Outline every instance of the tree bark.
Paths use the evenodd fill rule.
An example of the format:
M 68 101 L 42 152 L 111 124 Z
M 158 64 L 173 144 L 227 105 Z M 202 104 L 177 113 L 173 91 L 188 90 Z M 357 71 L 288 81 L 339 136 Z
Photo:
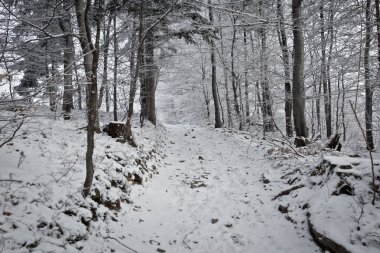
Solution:
M 220 28 L 219 34 L 220 36 L 220 41 L 221 53 L 220 57 L 225 59 L 221 59 L 223 63 L 223 73 L 224 81 L 225 97 L 226 101 L 227 113 L 228 127 L 233 127 L 232 113 L 231 110 L 231 103 L 229 94 L 228 79 L 228 69 L 225 63 L 227 61 L 223 60 L 226 59 L 225 47 L 224 45 L 223 38 L 224 38 L 222 29 Z M 218 17 L 220 23 L 221 20 L 221 15 L 219 13 Z
M 245 109 L 245 117 L 246 117 L 245 122 L 247 125 L 248 130 L 250 127 L 250 113 L 249 94 L 249 90 L 248 71 L 248 54 L 247 35 L 247 31 L 245 28 L 243 32 L 244 53 L 244 81 Z
M 216 74 L 216 69 L 215 48 L 215 43 L 213 39 L 210 39 L 211 55 L 211 72 L 212 70 L 211 77 L 211 82 L 213 99 L 214 103 L 215 123 L 215 128 L 221 128 L 222 126 L 221 113 L 219 103 L 219 99 L 217 87 Z M 209 19 L 211 24 L 213 24 L 214 19 L 213 18 L 213 14 L 211 4 L 211 0 L 208 0 L 209 8 Z
M 78 110 L 82 110 L 83 109 L 82 102 L 82 85 L 79 81 L 79 78 L 77 69 L 77 65 L 75 64 L 74 63 L 75 80 L 75 82 L 77 86 L 78 100 L 77 102 L 78 106 Z M 75 57 L 75 47 L 74 49 L 74 59 Z
M 371 31 L 371 9 L 370 11 L 371 4 L 371 0 L 366 0 L 365 19 L 365 37 L 364 60 L 364 66 L 365 72 L 364 76 L 365 80 L 365 124 L 366 130 L 367 150 L 374 150 L 374 144 L 372 130 L 372 92 L 373 94 L 372 87 L 370 77 L 370 70 L 369 61 L 370 53 Z
M 284 67 L 285 83 L 284 87 L 285 89 L 285 114 L 286 134 L 289 138 L 293 136 L 292 113 L 292 98 L 290 78 L 290 70 L 289 55 L 289 51 L 287 43 L 287 38 L 285 30 L 284 18 L 283 11 L 282 0 L 277 0 L 277 14 L 279 21 L 279 41 L 281 48 Z
M 206 107 L 207 119 L 210 119 L 210 102 L 208 86 L 206 80 L 206 60 L 201 54 L 201 82 L 203 95 L 205 102 Z
M 267 50 L 267 33 L 266 29 L 263 23 L 259 29 L 261 45 L 260 64 L 260 68 L 262 99 L 263 126 L 264 133 L 274 131 L 275 129 L 273 118 L 272 102 L 270 90 L 269 86 L 268 73 L 268 68 L 267 57 L 268 59 Z M 263 5 L 263 1 L 259 1 L 259 10 L 260 16 L 264 16 L 263 12 L 264 12 L 262 5 Z
M 145 67 L 145 73 L 144 78 L 146 89 L 146 116 L 149 121 L 155 125 L 156 125 L 156 121 L 155 98 L 155 90 L 156 84 L 155 79 L 155 75 L 154 50 L 154 34 L 152 30 L 146 37 L 146 39 L 144 43 L 145 47 L 144 53 L 145 55 L 144 59 Z
M 308 130 L 307 128 L 304 110 L 305 106 L 304 85 L 303 73 L 304 69 L 304 45 L 302 25 L 302 0 L 292 0 L 292 16 L 293 20 L 294 50 L 293 79 L 293 111 L 294 125 L 296 133 L 297 140 L 302 140 L 308 137 Z M 306 141 L 296 141 L 296 146 L 304 146 L 307 144 Z
M 231 53 L 230 51 L 231 59 L 231 82 L 233 91 L 235 112 L 238 118 L 239 122 L 239 128 L 241 131 L 242 127 L 242 122 L 240 109 L 239 104 L 238 86 L 237 82 L 238 82 L 235 71 L 235 53 L 236 33 L 236 19 L 238 18 L 233 15 L 232 14 L 233 30 L 232 40 L 231 47 Z
M 64 114 L 63 116 L 65 120 L 69 120 L 71 111 L 74 108 L 73 103 L 73 95 L 72 97 L 73 90 L 72 79 L 73 75 L 74 53 L 74 49 L 73 36 L 69 33 L 72 33 L 71 22 L 71 16 L 68 11 L 68 15 L 59 20 L 59 24 L 62 31 L 66 34 L 64 37 L 64 61 L 63 59 L 64 65 L 64 88 L 62 108 Z M 68 7 L 68 3 L 63 1 L 63 7 L 65 11 Z
M 104 33 L 104 42 L 103 55 L 104 53 L 103 60 L 103 71 L 102 82 L 99 93 L 98 108 L 100 109 L 103 100 L 104 92 L 105 90 L 106 96 L 105 98 L 106 102 L 106 109 L 107 113 L 109 110 L 108 95 L 109 95 L 108 88 L 109 90 L 108 83 L 108 59 L 109 55 L 110 35 L 110 30 L 112 19 L 112 15 L 109 15 L 105 32 Z
M 99 17 L 96 23 L 96 37 L 95 45 L 92 43 L 90 25 L 89 27 L 88 13 L 91 5 L 91 1 L 87 1 L 86 6 L 82 0 L 75 0 L 75 5 L 80 41 L 84 61 L 84 65 L 89 93 L 89 98 L 87 118 L 88 122 L 87 131 L 87 140 L 86 163 L 86 176 L 84 184 L 83 195 L 87 196 L 90 192 L 92 184 L 94 172 L 93 155 L 95 144 L 94 138 L 97 113 L 97 74 L 99 54 L 100 21 Z M 101 0 L 97 2 L 96 10 L 100 16 L 100 6 L 102 1 Z
M 136 46 L 132 43 L 131 53 L 130 57 L 131 63 L 130 69 L 131 71 L 131 79 L 128 104 L 127 118 L 126 125 L 123 137 L 124 141 L 127 141 L 132 147 L 137 147 L 136 143 L 133 138 L 132 129 L 132 118 L 134 111 L 134 102 L 136 94 L 136 88 L 137 82 L 139 75 L 139 70 L 141 62 L 141 58 L 143 50 L 143 46 L 144 20 L 143 16 L 144 10 L 144 0 L 140 0 L 139 22 L 138 45 Z M 133 38 L 136 34 L 133 29 L 132 38 L 132 42 L 136 39 Z M 135 56 L 136 53 L 136 58 Z
M 326 69 L 327 76 L 328 98 L 328 103 L 329 107 L 328 108 L 329 114 L 329 118 L 331 130 L 330 129 L 332 135 L 332 114 L 333 116 L 332 109 L 332 102 L 331 81 L 331 66 L 333 49 L 334 41 L 334 31 L 333 22 L 334 16 L 333 7 L 334 3 L 332 0 L 329 5 L 329 9 L 328 28 L 329 48 L 327 60 L 327 64 Z
M 321 77 L 323 89 L 324 101 L 325 116 L 326 130 L 326 137 L 330 137 L 332 133 L 331 120 L 331 107 L 329 97 L 329 93 L 327 76 L 326 53 L 326 43 L 325 32 L 324 11 L 324 0 L 321 0 L 320 7 L 320 19 L 321 27 L 320 31 L 321 39 Z
M 117 121 L 118 120 L 118 116 L 117 109 L 118 108 L 117 103 L 117 81 L 118 61 L 118 52 L 117 35 L 116 31 L 117 31 L 116 19 L 116 15 L 115 14 L 113 18 L 114 28 L 114 33 L 113 37 L 114 43 L 114 70 L 113 75 L 114 73 L 113 92 L 113 115 L 114 121 Z

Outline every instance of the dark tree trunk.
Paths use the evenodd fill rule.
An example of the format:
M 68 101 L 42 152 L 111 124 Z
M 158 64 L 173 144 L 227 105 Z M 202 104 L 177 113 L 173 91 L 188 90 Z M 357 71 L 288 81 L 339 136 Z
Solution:
M 93 156 L 94 146 L 95 148 L 94 136 L 96 129 L 95 122 L 96 124 L 97 110 L 97 74 L 99 55 L 100 20 L 100 18 L 97 19 L 96 30 L 96 40 L 94 45 L 91 40 L 91 32 L 88 17 L 88 13 L 90 9 L 91 1 L 88 1 L 85 7 L 83 0 L 75 0 L 75 9 L 77 18 L 81 47 L 83 52 L 84 64 L 88 86 L 89 94 L 88 112 L 87 140 L 86 163 L 86 175 L 83 192 L 84 196 L 87 196 L 90 192 L 92 184 L 94 172 Z M 102 2 L 101 0 L 97 4 L 96 9 L 98 14 L 100 15 Z
M 211 52 L 211 72 L 212 70 L 211 77 L 211 82 L 213 99 L 214 103 L 215 123 L 215 128 L 221 128 L 223 124 L 222 124 L 220 107 L 219 104 L 219 97 L 217 88 L 216 75 L 216 69 L 215 48 L 215 44 L 213 39 L 212 38 L 210 42 Z M 214 22 L 213 15 L 211 4 L 211 0 L 208 0 L 208 4 L 210 5 L 209 10 L 209 19 L 211 24 Z
M 136 47 L 133 42 L 132 45 L 130 58 L 131 60 L 131 79 L 129 95 L 128 108 L 126 125 L 123 137 L 124 141 L 127 141 L 131 146 L 136 147 L 137 145 L 133 138 L 132 129 L 132 118 L 134 111 L 134 102 L 136 94 L 136 89 L 137 81 L 139 77 L 139 71 L 143 49 L 143 44 L 144 22 L 143 14 L 144 12 L 144 1 L 142 0 L 140 2 L 139 21 L 138 44 Z M 136 35 L 133 28 L 132 38 L 132 42 L 136 41 L 135 37 Z M 137 50 L 137 55 L 136 52 Z M 136 57 L 135 56 L 136 53 Z
M 292 112 L 292 98 L 290 78 L 290 73 L 289 52 L 287 42 L 287 38 L 285 30 L 284 17 L 283 13 L 282 0 L 277 0 L 277 14 L 279 21 L 279 42 L 281 47 L 282 53 L 283 62 L 284 66 L 285 82 L 284 89 L 285 87 L 285 112 L 286 134 L 289 137 L 293 137 Z
M 75 82 L 77 86 L 77 90 L 76 90 L 78 95 L 78 99 L 77 103 L 78 105 L 78 109 L 81 110 L 83 109 L 82 102 L 82 84 L 80 83 L 77 69 L 77 65 L 75 63 L 74 66 L 75 78 Z M 75 57 L 75 47 L 74 49 L 74 59 Z
M 72 33 L 71 22 L 71 16 L 68 11 L 68 15 L 59 20 L 59 24 L 62 31 L 66 34 L 64 38 L 64 46 L 65 44 L 64 51 L 64 88 L 62 108 L 64 114 L 63 116 L 65 120 L 69 120 L 71 111 L 74 108 L 73 103 L 73 95 L 72 97 L 73 90 L 72 79 L 73 75 L 74 55 L 74 49 L 73 36 L 69 33 Z M 68 8 L 68 4 L 65 0 L 63 3 L 63 7 L 65 10 Z
M 110 35 L 110 31 L 112 19 L 112 15 L 109 15 L 105 32 L 103 33 L 104 35 L 104 42 L 103 55 L 104 53 L 103 60 L 103 71 L 102 82 L 101 87 L 99 93 L 98 108 L 100 108 L 102 104 L 104 93 L 105 90 L 106 92 L 106 110 L 108 113 L 109 109 L 109 103 L 108 99 L 109 94 L 108 79 L 108 59 L 109 55 Z
M 373 94 L 372 87 L 370 77 L 370 70 L 369 61 L 370 53 L 371 31 L 371 9 L 370 11 L 371 4 L 371 0 L 366 0 L 365 21 L 365 44 L 364 53 L 365 85 L 365 119 L 366 133 L 367 145 L 368 143 L 367 149 L 372 150 L 374 149 L 374 146 L 372 130 L 372 92 Z
M 294 125 L 296 133 L 296 146 L 304 146 L 308 143 L 303 139 L 308 137 L 308 131 L 306 123 L 304 108 L 305 108 L 304 85 L 303 73 L 304 69 L 304 44 L 302 26 L 302 0 L 292 0 L 292 12 L 293 24 L 294 46 L 294 53 L 293 76 L 293 111 Z
M 345 92 L 346 94 L 345 87 L 344 71 L 342 68 L 342 75 L 341 79 L 342 87 L 342 94 L 341 111 L 342 119 L 343 137 L 343 141 L 346 141 L 346 131 L 345 114 Z
M 229 94 L 228 79 L 228 70 L 226 62 L 224 59 L 228 58 L 226 57 L 225 48 L 223 40 L 223 32 L 221 28 L 220 29 L 219 33 L 220 37 L 220 43 L 221 53 L 220 57 L 223 63 L 223 73 L 224 81 L 225 97 L 226 101 L 227 113 L 228 127 L 233 127 L 232 113 L 231 110 L 231 103 Z M 220 13 L 218 16 L 219 22 L 222 19 Z
M 274 131 L 275 129 L 273 119 L 272 102 L 270 90 L 269 86 L 268 71 L 268 66 L 267 57 L 268 59 L 267 50 L 268 50 L 267 45 L 267 33 L 266 28 L 263 23 L 260 28 L 261 49 L 260 60 L 260 71 L 261 81 L 262 97 L 263 129 L 264 133 L 267 132 Z M 260 16 L 264 16 L 263 2 L 259 0 L 259 10 Z
M 154 34 L 152 30 L 146 37 L 144 44 L 145 46 L 145 52 L 144 50 L 145 58 L 144 64 L 145 66 L 145 76 L 146 96 L 147 94 L 146 103 L 146 116 L 149 121 L 155 125 L 156 125 L 156 121 L 155 98 L 155 90 L 156 85 L 155 76 L 155 72 L 154 53 Z
M 231 57 L 231 76 L 232 80 L 231 81 L 233 92 L 234 100 L 234 104 L 235 112 L 238 117 L 239 121 L 239 129 L 243 128 L 242 127 L 241 114 L 238 100 L 239 100 L 238 96 L 238 92 L 237 81 L 235 70 L 235 57 L 234 52 L 235 54 L 236 33 L 236 25 L 235 27 L 236 19 L 238 19 L 234 16 L 232 17 L 233 21 L 233 32 L 231 48 L 231 53 L 230 51 Z
M 117 80 L 118 62 L 118 52 L 117 35 L 116 30 L 117 32 L 116 20 L 116 16 L 115 14 L 113 18 L 114 28 L 114 33 L 113 37 L 114 43 L 114 74 L 113 93 L 113 113 L 114 121 L 117 121 L 118 119 L 117 106 Z
M 243 32 L 244 53 L 244 85 L 245 105 L 245 118 L 246 116 L 245 123 L 247 124 L 247 128 L 251 127 L 250 126 L 250 113 L 249 94 L 249 90 L 248 71 L 248 53 L 247 36 L 247 32 L 245 28 Z
M 324 2 L 325 1 L 321 0 L 320 9 L 320 19 L 321 27 L 320 31 L 321 39 L 321 77 L 323 89 L 324 101 L 325 116 L 326 128 L 326 133 L 327 137 L 330 137 L 332 133 L 331 124 L 331 107 L 329 99 L 329 93 L 327 75 L 326 54 L 326 43 L 325 32 L 324 11 Z
M 327 76 L 328 98 L 328 107 L 330 126 L 330 131 L 332 135 L 332 103 L 331 82 L 331 68 L 332 56 L 332 52 L 334 41 L 333 19 L 334 15 L 333 10 L 333 2 L 330 2 L 329 15 L 328 31 L 329 43 L 329 49 L 328 53 L 326 70 Z
M 208 87 L 206 80 L 206 64 L 205 61 L 207 60 L 202 57 L 201 68 L 201 80 L 202 90 L 205 102 L 206 107 L 207 119 L 210 119 L 210 101 Z

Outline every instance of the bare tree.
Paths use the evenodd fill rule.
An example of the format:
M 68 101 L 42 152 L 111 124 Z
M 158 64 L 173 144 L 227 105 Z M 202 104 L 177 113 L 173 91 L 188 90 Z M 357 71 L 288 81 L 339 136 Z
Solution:
M 59 23 L 61 30 L 65 33 L 64 42 L 64 90 L 62 108 L 64 112 L 64 119 L 66 120 L 70 119 L 70 115 L 71 111 L 74 107 L 73 102 L 73 87 L 72 83 L 74 64 L 75 57 L 74 52 L 74 45 L 72 33 L 71 22 L 70 4 L 65 0 L 63 3 L 63 9 L 66 15 L 59 19 Z
M 332 133 L 331 108 L 331 104 L 329 91 L 332 89 L 328 87 L 329 82 L 327 81 L 328 75 L 327 71 L 326 54 L 326 46 L 327 44 L 325 35 L 324 4 L 324 0 L 321 0 L 320 7 L 320 19 L 321 27 L 320 31 L 321 39 L 321 78 L 323 89 L 324 106 L 325 112 L 326 131 L 327 137 L 330 137 Z
M 283 63 L 284 67 L 285 83 L 284 87 L 285 89 L 285 112 L 286 134 L 289 137 L 293 137 L 292 112 L 292 100 L 291 87 L 289 51 L 287 43 L 287 38 L 285 28 L 285 24 L 283 11 L 282 0 L 277 0 L 277 14 L 279 21 L 279 27 L 278 32 L 279 42 L 281 47 Z
M 220 107 L 219 104 L 219 96 L 217 87 L 216 76 L 216 68 L 215 47 L 215 43 L 213 39 L 211 37 L 210 41 L 211 53 L 211 82 L 212 94 L 214 103 L 215 123 L 215 128 L 221 128 L 223 124 L 222 124 Z M 214 20 L 213 13 L 211 5 L 211 0 L 208 0 L 209 8 L 209 19 L 211 24 L 213 24 Z
M 371 0 L 366 0 L 365 15 L 365 37 L 364 60 L 364 66 L 365 72 L 364 76 L 365 80 L 365 123 L 366 131 L 367 147 L 370 151 L 374 149 L 374 145 L 372 131 L 372 111 L 373 113 L 372 106 L 372 87 L 370 77 L 370 73 L 369 60 L 370 54 L 371 32 Z
M 305 114 L 305 104 L 303 70 L 304 72 L 304 46 L 302 24 L 302 0 L 292 0 L 292 15 L 293 21 L 294 49 L 293 80 L 293 111 L 294 125 L 296 133 L 296 146 L 304 146 L 308 143 L 304 139 L 308 137 L 308 131 L 306 123 Z
M 97 130 L 96 127 L 96 122 L 98 107 L 97 98 L 98 100 L 97 81 L 97 74 L 99 58 L 99 47 L 101 19 L 100 17 L 102 9 L 102 0 L 97 1 L 95 8 L 97 13 L 96 26 L 95 43 L 92 42 L 92 33 L 90 27 L 89 18 L 88 16 L 92 1 L 87 1 L 85 5 L 83 0 L 75 0 L 75 7 L 81 47 L 83 55 L 84 65 L 87 81 L 87 87 L 89 91 L 87 119 L 88 123 L 87 130 L 87 140 L 86 163 L 86 175 L 83 192 L 84 196 L 87 196 L 90 192 L 92 184 L 94 172 L 93 155 L 94 148 L 95 146 L 94 135 Z

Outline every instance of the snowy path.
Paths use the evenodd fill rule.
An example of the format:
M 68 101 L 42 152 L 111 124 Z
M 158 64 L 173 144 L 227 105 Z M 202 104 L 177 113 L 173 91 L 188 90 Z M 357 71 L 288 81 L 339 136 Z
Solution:
M 250 143 L 249 137 L 242 134 L 232 134 L 225 130 L 216 131 L 205 127 L 182 126 L 167 126 L 169 140 L 167 140 L 167 156 L 163 162 L 163 166 L 159 169 L 160 173 L 143 186 L 134 186 L 131 197 L 134 202 L 130 209 L 121 214 L 120 220 L 123 224 L 125 236 L 122 241 L 139 252 L 273 252 L 320 252 L 319 248 L 311 241 L 310 237 L 306 231 L 298 229 L 278 211 L 276 205 L 271 199 L 281 188 L 271 188 L 270 184 L 265 186 L 260 180 L 262 174 L 271 169 L 269 162 L 263 158 L 263 148 L 257 143 Z

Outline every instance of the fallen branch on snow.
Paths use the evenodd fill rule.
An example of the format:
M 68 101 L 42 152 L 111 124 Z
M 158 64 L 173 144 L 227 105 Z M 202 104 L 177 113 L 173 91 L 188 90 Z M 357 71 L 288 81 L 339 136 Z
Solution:
M 119 244 L 123 246 L 132 252 L 137 253 L 138 253 L 137 251 L 133 249 L 121 242 L 116 238 L 109 236 L 105 237 L 102 238 L 104 239 L 112 239 L 119 243 Z
M 23 181 L 22 180 L 10 179 L 0 179 L 0 182 L 11 182 L 22 183 Z
M 280 197 L 286 195 L 288 195 L 293 191 L 304 187 L 306 185 L 300 184 L 302 185 L 295 186 L 289 189 L 283 191 L 279 193 L 279 194 L 272 198 L 272 200 L 275 200 Z

